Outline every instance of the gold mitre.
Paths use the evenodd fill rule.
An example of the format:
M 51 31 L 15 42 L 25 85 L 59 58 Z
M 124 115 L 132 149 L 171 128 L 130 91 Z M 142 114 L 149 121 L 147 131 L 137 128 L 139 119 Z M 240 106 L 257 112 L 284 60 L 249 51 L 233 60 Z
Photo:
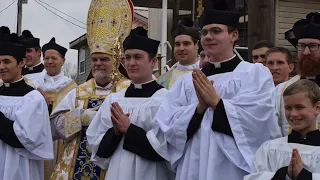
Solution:
M 131 0 L 92 0 L 89 10 L 87 20 L 87 40 L 90 51 L 91 54 L 97 52 L 105 53 L 113 55 L 114 41 L 120 35 L 122 42 L 129 35 L 131 30 L 133 18 L 133 6 Z

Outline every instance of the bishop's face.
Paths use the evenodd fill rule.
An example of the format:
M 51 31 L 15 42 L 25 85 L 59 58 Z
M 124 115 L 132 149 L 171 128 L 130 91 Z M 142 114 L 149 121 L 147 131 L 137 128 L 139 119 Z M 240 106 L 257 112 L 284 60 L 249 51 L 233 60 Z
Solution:
M 65 58 L 57 51 L 52 49 L 48 49 L 50 50 L 45 51 L 44 58 L 44 66 L 46 70 L 48 75 L 51 76 L 55 76 L 59 74 L 60 74 L 62 67 L 65 61 Z
M 318 39 L 300 39 L 298 42 L 298 63 L 297 61 L 298 69 L 298 73 L 303 76 L 313 76 L 320 75 L 320 40 Z
M 320 101 L 319 101 L 315 104 L 312 103 L 308 95 L 309 94 L 302 92 L 304 93 L 297 93 L 292 95 L 286 96 L 284 96 L 285 111 L 285 115 L 288 122 L 293 129 L 298 132 L 302 133 L 306 133 L 308 132 L 316 129 L 316 120 L 317 116 L 320 112 Z
M 96 81 L 107 80 L 105 79 L 109 80 L 111 72 L 112 72 L 113 64 L 113 58 L 111 55 L 104 53 L 93 53 L 91 56 L 91 60 L 92 74 Z
M 144 83 L 152 80 L 152 72 L 155 65 L 158 59 L 149 57 L 149 55 L 146 51 L 135 49 L 129 49 L 131 50 L 126 50 L 125 55 L 125 67 L 129 76 L 133 83 L 138 84 Z
M 21 77 L 21 71 L 25 64 L 25 60 L 20 61 L 22 62 L 17 63 L 16 59 L 14 57 L 6 55 L 0 55 L 0 79 L 1 79 L 6 83 L 10 83 L 19 80 Z

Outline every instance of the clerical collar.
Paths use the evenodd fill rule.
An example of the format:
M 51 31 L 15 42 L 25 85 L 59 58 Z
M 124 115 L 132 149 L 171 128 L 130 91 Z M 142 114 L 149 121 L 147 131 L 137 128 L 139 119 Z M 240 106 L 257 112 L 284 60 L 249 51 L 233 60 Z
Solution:
M 97 90 L 108 91 L 106 90 L 111 90 L 112 86 L 112 83 L 107 84 L 105 87 L 102 87 L 97 84 L 95 80 L 94 81 L 95 85 L 95 89 Z
M 210 61 L 208 62 L 214 65 L 216 69 L 217 68 L 221 68 L 221 65 L 226 62 L 231 60 L 237 56 L 235 55 L 232 56 L 232 57 L 226 60 L 218 62 Z
M 64 73 L 61 71 L 58 75 L 52 76 L 49 75 L 45 69 L 41 72 L 44 74 L 44 79 L 46 80 L 50 80 L 48 79 L 55 81 L 59 80 L 60 78 L 64 76 Z
M 154 80 L 141 84 L 133 84 L 131 83 L 129 87 L 127 89 L 125 93 L 125 97 L 135 97 L 139 98 L 145 97 L 143 98 L 150 97 L 156 92 L 160 89 L 164 88 L 164 87 L 160 85 Z
M 199 69 L 200 67 L 200 61 L 197 61 L 197 62 L 191 65 L 183 65 L 179 63 L 177 64 L 176 69 L 179 70 L 188 70 Z
M 303 138 L 300 133 L 296 132 L 297 131 L 292 130 L 291 134 L 289 134 L 288 139 L 288 143 L 296 143 L 315 146 L 320 146 L 320 131 L 318 130 L 311 131 L 307 133 L 306 138 Z
M 34 88 L 25 82 L 24 78 L 22 78 L 17 81 L 10 83 L 3 83 L 2 87 L 1 85 L 0 88 L 0 95 L 7 96 L 23 96 L 30 92 L 30 91 L 34 90 Z
M 143 89 L 143 87 L 147 87 L 148 85 L 149 84 L 153 82 L 154 81 L 155 81 L 153 78 L 152 80 L 144 83 L 138 84 L 131 83 L 135 89 Z
M 43 71 L 44 69 L 44 65 L 41 63 L 37 65 L 32 67 L 24 67 L 22 70 L 22 75 L 30 74 L 35 73 L 39 73 Z
M 242 60 L 239 59 L 238 56 L 234 55 L 231 59 L 228 59 L 221 62 L 209 62 L 205 64 L 204 68 L 202 68 L 202 72 L 207 76 L 211 76 L 212 75 L 224 73 L 231 72 L 235 69 Z
M 19 80 L 9 83 L 5 83 L 4 81 L 2 85 L 6 88 L 14 87 L 15 85 L 19 84 L 19 82 L 23 80 L 23 77 L 22 76 Z
M 28 70 L 33 71 L 33 69 L 37 67 L 42 64 L 41 62 L 31 67 L 27 67 L 26 65 L 26 67 Z

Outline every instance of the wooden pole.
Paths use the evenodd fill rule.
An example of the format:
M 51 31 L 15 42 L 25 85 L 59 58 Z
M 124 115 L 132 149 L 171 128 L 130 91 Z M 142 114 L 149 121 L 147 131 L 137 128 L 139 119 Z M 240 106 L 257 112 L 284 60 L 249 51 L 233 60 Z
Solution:
M 18 0 L 18 5 L 17 3 L 18 8 L 17 15 L 17 35 L 19 36 L 21 35 L 22 21 L 22 0 Z

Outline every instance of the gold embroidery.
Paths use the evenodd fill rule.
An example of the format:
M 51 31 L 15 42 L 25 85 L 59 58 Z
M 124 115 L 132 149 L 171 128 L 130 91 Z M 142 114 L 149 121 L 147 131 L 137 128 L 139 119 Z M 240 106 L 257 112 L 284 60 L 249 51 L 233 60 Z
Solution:
M 66 138 L 68 138 L 74 135 L 80 131 L 81 131 L 82 127 L 81 126 L 81 120 L 80 113 L 81 115 L 80 109 L 75 109 L 66 113 L 65 114 L 65 119 L 64 124 L 65 130 L 64 134 Z
M 90 162 L 90 155 L 87 154 L 87 152 L 91 154 L 91 149 L 90 149 L 85 136 L 82 134 L 86 132 L 83 129 L 82 132 L 77 134 L 76 138 L 65 144 L 63 151 L 59 155 L 58 161 L 53 173 L 50 179 L 52 180 L 63 179 L 61 180 L 82 179 L 90 179 L 93 174 L 90 174 L 90 171 L 96 166 Z M 94 90 L 95 88 L 94 78 L 88 81 L 77 87 L 76 92 L 76 108 L 87 109 L 89 102 L 91 103 L 94 101 L 96 101 L 94 106 L 100 106 L 103 101 L 107 96 L 100 96 L 96 95 Z M 117 90 L 122 90 L 120 89 L 126 88 L 130 85 L 130 81 L 123 79 L 117 86 Z M 82 127 L 87 124 L 89 125 L 92 119 L 83 115 L 81 118 Z M 97 179 L 103 180 L 106 172 L 101 169 L 99 177 L 96 176 Z M 81 161 L 77 169 L 73 169 L 76 167 L 77 160 L 81 159 L 81 158 L 86 160 Z M 67 133 L 72 133 L 72 123 L 68 125 L 70 128 Z M 77 118 L 71 118 L 71 122 L 75 122 Z M 80 140 L 82 136 L 85 139 Z M 75 126 L 79 126 L 77 123 Z M 82 156 L 78 156 L 79 153 Z

